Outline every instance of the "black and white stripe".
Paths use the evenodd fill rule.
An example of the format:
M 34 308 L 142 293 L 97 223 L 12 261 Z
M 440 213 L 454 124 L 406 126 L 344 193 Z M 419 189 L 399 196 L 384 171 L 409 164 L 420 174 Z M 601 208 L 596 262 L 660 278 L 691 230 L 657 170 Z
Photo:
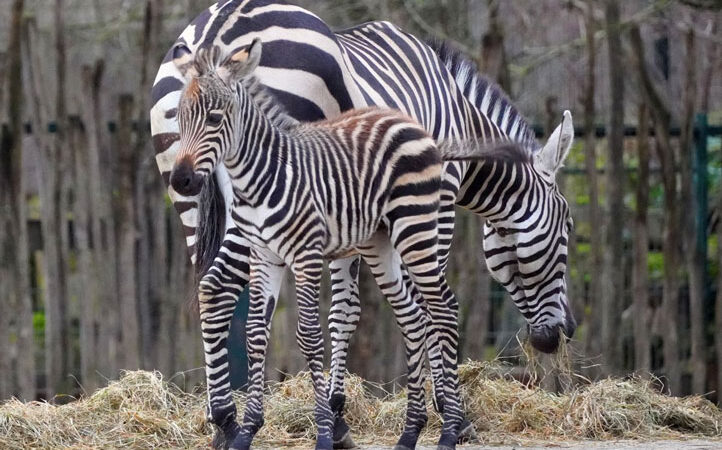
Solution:
M 535 141 L 528 125 L 498 88 L 479 76 L 471 65 L 445 46 L 426 44 L 387 23 L 370 23 L 334 34 L 315 15 L 295 6 L 259 0 L 234 0 L 214 5 L 183 32 L 179 40 L 193 50 L 218 44 L 226 55 L 250 43 L 254 36 L 264 40 L 264 55 L 256 75 L 293 117 L 303 121 L 335 116 L 348 109 L 373 104 L 394 106 L 420 121 L 435 138 L 474 137 L 491 140 L 507 137 L 522 144 L 535 158 L 529 170 L 494 169 L 478 162 L 445 164 L 439 221 L 439 260 L 444 269 L 453 228 L 455 202 L 480 214 L 496 214 L 485 233 L 484 246 L 491 273 L 504 284 L 530 325 L 533 344 L 546 351 L 556 347 L 559 325 L 570 335 L 574 326 L 563 283 L 566 262 L 567 208 L 552 178 L 572 140 L 569 132 L 561 129 L 543 148 Z M 333 440 L 341 440 L 348 430 L 343 420 L 343 379 L 348 342 L 359 318 L 357 274 L 358 257 L 336 259 L 330 263 L 333 288 L 332 310 L 329 321 L 332 338 L 331 402 L 337 414 Z M 197 268 L 204 272 L 216 254 L 222 229 L 231 227 L 230 204 L 232 197 L 228 174 L 218 169 L 213 183 L 222 195 L 211 196 L 210 212 L 197 209 L 197 196 L 182 196 L 169 187 L 169 191 L 187 231 L 187 242 Z M 186 84 L 169 55 L 161 66 L 153 90 L 152 126 L 159 168 L 167 182 L 179 147 L 176 114 L 181 89 Z M 234 240 L 220 250 L 228 264 L 212 268 L 220 286 L 227 279 L 238 294 L 249 278 L 249 247 L 243 236 L 231 234 Z M 227 376 L 220 364 L 217 377 Z M 412 298 L 410 285 L 402 295 Z
M 222 58 L 218 47 L 198 51 L 192 64 L 187 61 L 191 51 L 181 45 L 174 50 L 176 64 L 189 81 L 181 98 L 178 113 L 181 147 L 169 179 L 177 193 L 196 195 L 219 165 L 224 165 L 230 176 L 233 193 L 232 219 L 236 228 L 251 244 L 250 308 L 247 335 L 250 386 L 244 419 L 239 431 L 234 423 L 224 425 L 238 434 L 226 436 L 233 448 L 250 448 L 251 441 L 263 423 L 263 376 L 269 329 L 284 265 L 294 274 L 299 313 L 297 340 L 309 366 L 315 393 L 318 448 L 332 448 L 333 417 L 323 372 L 323 341 L 319 315 L 319 291 L 324 258 L 358 252 L 370 266 L 380 288 L 389 298 L 402 328 L 407 349 L 409 399 L 405 429 L 396 447 L 400 449 L 414 448 L 427 419 L 421 373 L 427 341 L 439 351 L 441 377 L 444 388 L 444 425 L 438 448 L 454 448 L 462 419 L 457 376 L 458 306 L 438 261 L 438 216 L 443 159 L 507 160 L 511 153 L 491 152 L 475 142 L 437 144 L 420 124 L 397 110 L 373 108 L 352 110 L 334 119 L 312 123 L 300 123 L 268 108 L 270 98 L 253 75 L 261 56 L 261 39 L 255 39 L 249 48 Z M 227 330 L 223 325 L 235 309 L 217 275 L 210 271 L 201 281 L 199 298 L 204 342 L 209 346 L 208 388 L 223 409 L 229 407 L 229 379 L 215 376 L 220 368 L 212 357 L 225 349 L 215 348 Z M 418 304 L 402 294 L 406 286 L 401 268 L 403 264 L 421 298 Z M 513 163 L 528 162 L 528 155 L 518 150 Z

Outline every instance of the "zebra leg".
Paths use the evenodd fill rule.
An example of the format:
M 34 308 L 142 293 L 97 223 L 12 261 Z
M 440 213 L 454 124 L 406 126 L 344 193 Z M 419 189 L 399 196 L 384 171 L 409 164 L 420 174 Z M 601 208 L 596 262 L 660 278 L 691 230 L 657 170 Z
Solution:
M 389 229 L 392 242 L 406 267 L 411 278 L 424 299 L 429 322 L 426 335 L 429 346 L 438 345 L 441 358 L 443 385 L 443 417 L 444 423 L 438 445 L 438 450 L 453 449 L 456 445 L 460 426 L 463 420 L 459 390 L 457 353 L 458 345 L 458 305 L 453 293 L 449 288 L 439 263 L 437 251 L 437 233 L 436 224 L 429 220 L 429 215 L 409 216 L 399 215 L 393 210 L 388 216 L 390 223 Z
M 323 264 L 323 257 L 321 251 L 315 252 L 310 251 L 297 256 L 292 265 L 295 281 L 298 306 L 298 323 L 296 337 L 300 348 L 307 362 L 314 387 L 315 401 L 315 418 L 318 428 L 316 449 L 332 449 L 332 438 L 333 414 L 329 405 L 326 381 L 323 370 L 324 347 L 322 329 L 320 324 L 319 293 Z
M 356 329 L 360 316 L 360 306 L 358 280 L 360 257 L 351 257 L 331 261 L 329 265 L 331 279 L 332 297 L 329 316 L 329 329 L 331 340 L 331 357 L 329 399 L 331 408 L 334 414 L 333 439 L 333 447 L 339 449 L 348 449 L 356 447 L 351 436 L 350 429 L 344 418 L 344 410 L 345 402 L 344 385 L 349 344 L 352 335 Z
M 459 189 L 460 179 L 458 172 L 452 167 L 447 167 L 442 184 L 438 221 L 438 243 L 437 252 L 440 269 L 442 274 L 446 274 L 448 265 L 450 250 L 454 232 L 456 210 L 455 209 L 456 195 Z M 429 345 L 428 350 L 429 364 L 433 382 L 433 403 L 436 410 L 443 416 L 444 391 L 443 382 L 443 363 L 441 350 L 438 345 Z M 458 444 L 469 443 L 478 443 L 479 441 L 474 425 L 464 416 L 460 428 L 458 439 Z M 429 338 L 428 343 L 434 340 Z
M 420 434 L 427 422 L 427 415 L 423 382 L 423 368 L 425 357 L 426 316 L 420 305 L 415 302 L 404 281 L 404 275 L 400 257 L 394 250 L 386 234 L 378 233 L 372 240 L 357 248 L 370 268 L 375 280 L 391 306 L 404 339 L 408 369 L 407 392 L 408 402 L 404 430 L 394 449 L 399 450 L 406 450 L 415 448 Z
M 236 407 L 232 399 L 229 372 L 227 347 L 226 346 L 232 316 L 239 297 L 249 279 L 248 269 L 249 245 L 236 228 L 232 228 L 227 231 L 222 245 L 212 265 L 200 282 L 198 291 L 199 309 L 203 342 L 208 395 L 207 412 L 207 420 L 220 428 L 213 440 L 213 448 L 227 448 L 239 433 L 240 428 L 236 421 Z
M 244 417 L 242 423 L 240 432 L 231 446 L 234 449 L 249 449 L 253 438 L 264 423 L 263 410 L 263 395 L 266 353 L 270 333 L 272 318 L 274 313 L 283 276 L 284 263 L 271 255 L 262 254 L 253 250 L 251 256 L 251 272 L 249 292 L 250 296 L 249 311 L 246 327 L 246 341 L 248 360 L 248 386 Z

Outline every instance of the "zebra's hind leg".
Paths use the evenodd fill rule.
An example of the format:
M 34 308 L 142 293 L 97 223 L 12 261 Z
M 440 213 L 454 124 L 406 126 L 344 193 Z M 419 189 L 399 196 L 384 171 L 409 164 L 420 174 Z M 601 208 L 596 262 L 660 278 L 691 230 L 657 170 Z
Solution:
M 309 250 L 297 255 L 291 265 L 295 280 L 296 294 L 298 306 L 298 323 L 296 336 L 300 348 L 307 362 L 314 387 L 315 407 L 315 419 L 318 429 L 316 449 L 331 450 L 333 445 L 332 440 L 333 414 L 329 405 L 326 381 L 323 370 L 324 347 L 322 330 L 320 322 L 319 293 L 323 264 L 323 257 L 320 251 Z
M 333 436 L 333 446 L 337 449 L 348 449 L 356 447 L 351 436 L 350 428 L 344 418 L 345 395 L 344 390 L 344 385 L 349 344 L 351 337 L 356 329 L 360 316 L 360 307 L 358 281 L 360 258 L 356 256 L 331 261 L 329 265 L 331 282 L 332 296 L 329 318 L 329 331 L 331 339 L 331 357 L 329 399 L 331 408 L 334 414 Z
M 283 276 L 284 265 L 282 261 L 271 255 L 262 254 L 253 249 L 251 256 L 251 275 L 249 291 L 250 297 L 248 318 L 246 324 L 246 341 L 248 360 L 248 382 L 247 397 L 244 416 L 240 432 L 231 446 L 234 449 L 249 449 L 253 438 L 264 423 L 263 412 L 263 392 L 266 354 L 272 319 L 274 313 Z
M 378 285 L 390 304 L 402 333 L 406 350 L 408 371 L 407 390 L 408 401 L 405 426 L 402 434 L 394 448 L 396 450 L 406 450 L 415 448 L 420 434 L 427 422 L 427 415 L 422 373 L 425 357 L 426 316 L 420 305 L 415 302 L 404 281 L 400 256 L 394 250 L 386 234 L 378 233 L 373 239 L 358 248 L 368 265 Z
M 248 261 L 250 250 L 249 244 L 240 234 L 235 227 L 227 231 L 222 245 L 212 265 L 200 282 L 198 292 L 200 318 L 204 352 L 208 398 L 206 407 L 207 421 L 219 427 L 213 441 L 214 448 L 228 448 L 241 430 L 236 421 L 236 408 L 231 393 L 228 360 L 226 345 L 231 319 L 240 294 L 248 283 Z

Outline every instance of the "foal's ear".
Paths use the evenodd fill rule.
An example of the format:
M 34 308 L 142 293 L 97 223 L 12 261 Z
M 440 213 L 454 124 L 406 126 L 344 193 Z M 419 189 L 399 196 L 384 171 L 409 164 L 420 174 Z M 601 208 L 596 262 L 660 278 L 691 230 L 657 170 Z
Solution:
M 260 38 L 256 37 L 247 48 L 239 50 L 228 57 L 219 67 L 218 73 L 222 80 L 230 86 L 234 85 L 253 72 L 258 66 L 260 62 L 262 51 L 262 44 Z
M 186 82 L 200 75 L 194 62 L 193 56 L 191 51 L 186 44 L 181 42 L 175 45 L 172 50 L 172 57 L 175 65 L 186 80 Z
M 571 148 L 574 137 L 574 130 L 570 111 L 566 110 L 563 115 L 562 121 L 552 134 L 545 145 L 535 156 L 535 165 L 544 173 L 553 180 L 557 171 L 561 168 Z

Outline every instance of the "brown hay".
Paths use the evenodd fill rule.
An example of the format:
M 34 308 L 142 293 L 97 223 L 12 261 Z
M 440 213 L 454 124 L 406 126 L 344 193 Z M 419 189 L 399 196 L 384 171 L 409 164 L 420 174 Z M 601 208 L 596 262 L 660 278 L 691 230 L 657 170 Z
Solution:
M 650 440 L 697 437 L 722 438 L 722 412 L 713 404 L 698 396 L 680 398 L 664 395 L 654 388 L 654 380 L 638 378 L 624 379 L 607 379 L 571 388 L 567 394 L 556 394 L 513 380 L 509 368 L 496 363 L 469 362 L 459 367 L 466 410 L 484 442 L 513 444 L 552 441 L 623 439 Z M 156 372 L 125 372 L 121 378 L 90 396 L 62 406 L 38 402 L 23 403 L 13 399 L 0 406 L 0 448 L 15 449 L 38 448 L 72 448 L 81 449 L 120 448 L 128 449 L 209 447 L 213 430 L 204 420 L 205 392 L 190 394 L 167 382 Z M 306 372 L 282 382 L 270 384 L 265 400 L 266 421 L 256 440 L 262 446 L 276 447 L 282 445 L 309 446 L 314 439 L 313 400 L 310 378 Z M 358 443 L 392 444 L 402 430 L 406 403 L 403 391 L 380 398 L 370 395 L 365 381 L 350 374 L 346 382 L 347 402 L 347 419 Z M 440 418 L 429 405 L 429 423 L 422 436 L 422 442 L 433 442 L 438 436 L 441 424 Z M 244 399 L 240 393 L 235 399 L 241 412 Z

